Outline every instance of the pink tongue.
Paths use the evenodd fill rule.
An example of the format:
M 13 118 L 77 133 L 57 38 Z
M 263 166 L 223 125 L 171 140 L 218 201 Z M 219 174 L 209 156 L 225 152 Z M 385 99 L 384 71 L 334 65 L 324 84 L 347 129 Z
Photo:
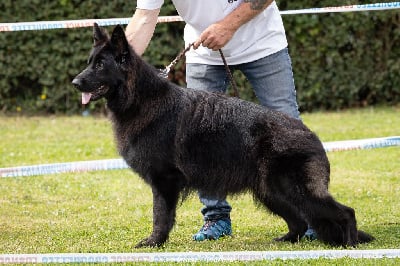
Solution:
M 92 95 L 91 93 L 82 93 L 82 104 L 85 105 L 88 103 L 89 103 L 90 99 Z

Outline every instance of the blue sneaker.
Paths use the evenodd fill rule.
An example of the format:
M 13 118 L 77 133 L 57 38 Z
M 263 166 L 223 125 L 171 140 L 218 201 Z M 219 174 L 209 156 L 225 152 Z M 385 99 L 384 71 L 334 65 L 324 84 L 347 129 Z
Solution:
M 231 226 L 231 222 L 229 218 L 223 218 L 225 219 L 216 220 L 212 220 L 206 221 L 200 230 L 194 235 L 193 236 L 193 240 L 197 241 L 212 240 L 216 240 L 223 236 L 230 235 L 232 234 Z
M 317 238 L 317 234 L 310 226 L 307 231 L 305 233 L 303 237 L 304 238 L 308 240 L 316 240 Z

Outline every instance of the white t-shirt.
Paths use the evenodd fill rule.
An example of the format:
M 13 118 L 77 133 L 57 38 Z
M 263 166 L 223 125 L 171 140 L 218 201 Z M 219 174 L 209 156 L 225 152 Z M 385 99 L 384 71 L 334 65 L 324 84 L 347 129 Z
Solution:
M 279 51 L 288 46 L 283 23 L 275 0 L 270 6 L 257 16 L 250 21 L 240 27 L 236 32 L 233 37 L 222 49 L 228 64 L 233 65 L 254 61 Z M 243 2 L 243 0 L 234 1 L 230 0 L 172 0 L 179 15 L 183 18 L 186 23 L 184 34 L 185 44 L 193 43 L 208 26 L 222 19 Z M 219 52 L 200 46 L 197 50 L 192 49 L 186 53 L 186 63 L 198 63 L 216 65 L 223 65 Z M 137 0 L 137 8 L 142 9 L 157 9 L 161 7 L 164 1 L 162 0 Z

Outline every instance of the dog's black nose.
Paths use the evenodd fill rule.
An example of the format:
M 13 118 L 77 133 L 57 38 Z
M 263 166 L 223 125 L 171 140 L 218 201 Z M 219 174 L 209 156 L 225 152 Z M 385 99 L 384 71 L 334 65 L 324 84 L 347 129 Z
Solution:
M 81 86 L 81 80 L 77 78 L 74 78 L 72 82 L 72 84 L 73 84 L 75 88 L 79 89 Z

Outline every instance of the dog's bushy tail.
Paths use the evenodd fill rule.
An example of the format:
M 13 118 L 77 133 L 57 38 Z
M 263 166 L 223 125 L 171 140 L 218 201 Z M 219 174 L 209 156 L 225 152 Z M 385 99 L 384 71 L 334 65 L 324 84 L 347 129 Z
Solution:
M 359 230 L 358 231 L 358 244 L 361 244 L 370 242 L 374 240 L 375 238 L 369 234 L 363 231 Z

